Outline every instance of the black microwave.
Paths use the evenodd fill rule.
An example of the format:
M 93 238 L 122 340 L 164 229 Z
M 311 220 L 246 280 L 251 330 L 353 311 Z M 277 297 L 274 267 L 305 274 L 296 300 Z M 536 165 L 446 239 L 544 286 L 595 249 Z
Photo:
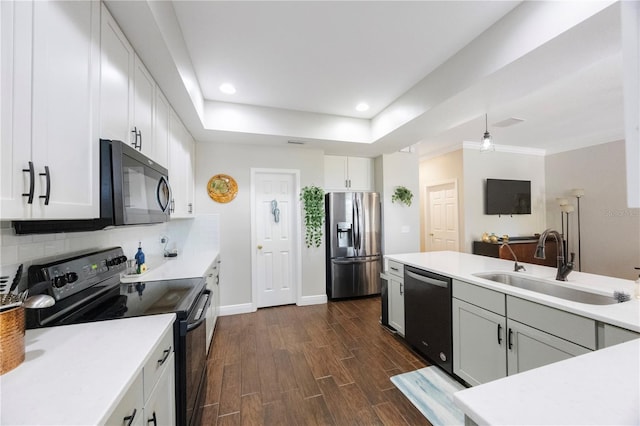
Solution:
M 109 225 L 130 225 L 160 223 L 168 221 L 170 216 L 171 190 L 168 177 L 168 170 L 121 141 L 100 139 L 100 188 L 101 200 L 100 204 L 101 218 Z
M 37 234 L 88 231 L 98 230 L 111 226 L 150 224 L 166 222 L 170 219 L 171 190 L 168 177 L 168 170 L 121 141 L 100 139 L 100 217 L 95 219 L 39 220 L 12 221 L 16 234 Z

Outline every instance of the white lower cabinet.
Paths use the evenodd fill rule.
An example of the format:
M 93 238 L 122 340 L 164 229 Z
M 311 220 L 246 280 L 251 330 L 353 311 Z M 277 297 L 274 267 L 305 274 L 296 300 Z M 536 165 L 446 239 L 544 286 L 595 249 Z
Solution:
M 175 374 L 173 373 L 175 368 L 175 360 L 174 355 L 172 352 L 170 356 L 166 361 L 166 366 L 165 371 L 160 377 L 144 406 L 144 424 L 156 426 L 159 425 L 170 425 L 175 424 Z
M 140 370 L 120 401 L 110 415 L 105 423 L 107 425 L 175 425 L 176 421 L 175 404 L 175 362 L 173 342 L 173 326 L 165 332 L 149 355 L 148 359 Z
M 454 280 L 453 289 L 452 315 L 453 333 L 454 373 L 471 385 L 476 385 L 587 353 L 596 349 L 596 322 L 590 319 L 511 296 L 460 281 Z
M 107 425 L 125 425 L 129 424 L 134 425 L 143 425 L 143 408 L 144 404 L 143 391 L 143 375 L 141 371 L 136 377 L 131 385 L 105 423 Z
M 217 320 L 219 307 L 219 297 L 220 291 L 219 286 L 220 278 L 219 280 L 220 266 L 220 256 L 217 256 L 208 269 L 205 276 L 207 289 L 211 291 L 211 295 L 212 299 L 206 315 L 206 320 L 205 324 L 206 328 L 206 342 L 207 352 L 209 351 L 214 332 L 215 326 Z

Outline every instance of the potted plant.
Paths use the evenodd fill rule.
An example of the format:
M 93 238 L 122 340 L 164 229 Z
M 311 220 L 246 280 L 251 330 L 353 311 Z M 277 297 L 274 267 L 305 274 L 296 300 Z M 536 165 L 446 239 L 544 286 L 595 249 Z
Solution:
M 398 202 L 405 205 L 410 206 L 412 201 L 413 194 L 409 189 L 403 186 L 397 186 L 394 193 L 392 196 L 392 203 Z
M 305 229 L 306 227 L 305 241 L 308 248 L 313 247 L 320 247 L 322 242 L 323 226 L 325 214 L 324 207 L 324 190 L 316 186 L 308 186 L 301 189 L 300 198 L 303 203 Z

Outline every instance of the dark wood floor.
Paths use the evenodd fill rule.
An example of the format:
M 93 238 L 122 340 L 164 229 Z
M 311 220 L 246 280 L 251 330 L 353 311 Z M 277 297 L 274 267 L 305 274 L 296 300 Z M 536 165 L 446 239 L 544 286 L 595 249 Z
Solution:
M 389 380 L 390 376 L 424 367 L 426 363 L 415 355 L 398 339 L 380 326 L 380 299 L 376 297 L 301 307 L 294 305 L 260 309 L 256 313 L 219 317 L 209 357 L 207 386 L 202 421 L 202 425 L 406 425 L 430 425 L 419 412 Z

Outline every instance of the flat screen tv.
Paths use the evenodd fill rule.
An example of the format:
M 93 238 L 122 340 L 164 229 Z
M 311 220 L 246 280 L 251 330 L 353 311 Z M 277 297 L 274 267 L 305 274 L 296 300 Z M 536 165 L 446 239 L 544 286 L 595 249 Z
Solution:
M 487 179 L 485 187 L 485 214 L 489 215 L 514 214 L 531 214 L 531 182 L 522 180 Z

